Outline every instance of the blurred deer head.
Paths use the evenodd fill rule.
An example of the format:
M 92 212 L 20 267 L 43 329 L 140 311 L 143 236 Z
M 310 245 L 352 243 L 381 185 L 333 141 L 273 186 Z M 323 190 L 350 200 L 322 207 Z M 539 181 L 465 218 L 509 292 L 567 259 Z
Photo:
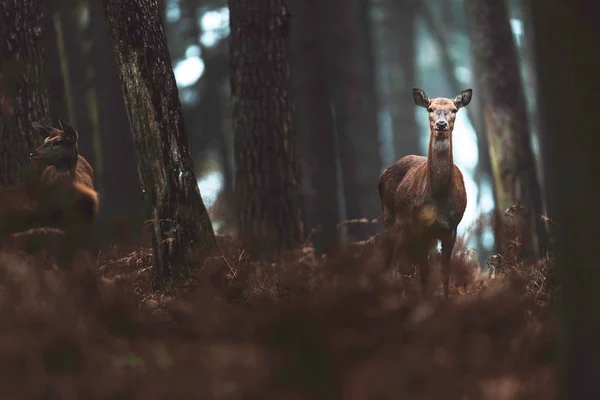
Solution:
M 42 125 L 36 122 L 31 125 L 37 130 L 44 140 L 43 144 L 32 152 L 29 156 L 31 160 L 37 160 L 49 166 L 55 166 L 57 170 L 66 171 L 72 170 L 77 162 L 79 154 L 78 151 L 78 133 L 74 128 L 59 119 L 58 121 L 60 129 L 49 126 Z

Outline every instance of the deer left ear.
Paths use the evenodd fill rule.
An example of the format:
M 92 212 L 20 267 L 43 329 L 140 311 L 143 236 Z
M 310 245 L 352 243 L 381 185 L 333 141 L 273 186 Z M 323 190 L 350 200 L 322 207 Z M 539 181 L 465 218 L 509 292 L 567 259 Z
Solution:
M 47 126 L 40 124 L 37 122 L 32 122 L 32 127 L 41 135 L 43 139 L 45 139 L 49 136 L 54 133 L 55 129 L 55 128 Z
M 456 106 L 459 108 L 465 107 L 471 102 L 472 96 L 472 89 L 469 88 L 460 92 L 456 97 L 454 101 Z
M 426 92 L 424 90 L 417 88 L 413 88 L 413 99 L 416 105 L 420 107 L 427 108 L 429 107 L 430 103 L 430 99 Z
M 78 141 L 78 134 L 76 130 L 71 126 L 65 122 L 60 119 L 58 119 L 58 123 L 61 129 L 64 133 L 65 134 L 65 138 L 75 143 Z

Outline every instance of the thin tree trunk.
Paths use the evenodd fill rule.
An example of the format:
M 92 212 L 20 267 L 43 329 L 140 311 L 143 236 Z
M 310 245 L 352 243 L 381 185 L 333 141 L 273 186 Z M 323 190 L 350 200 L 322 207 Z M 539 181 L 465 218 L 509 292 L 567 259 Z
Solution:
M 0 4 L 0 186 L 7 186 L 23 179 L 30 164 L 28 154 L 41 143 L 41 139 L 31 126 L 32 122 L 50 123 L 47 93 L 45 86 L 44 53 L 42 46 L 43 27 L 48 26 L 44 21 L 46 9 L 43 1 L 3 0 Z
M 517 10 L 521 19 L 523 32 L 521 42 L 521 48 L 519 54 L 521 60 L 521 68 L 527 103 L 531 135 L 533 140 L 537 140 L 538 146 L 540 141 L 539 118 L 537 107 L 539 100 L 538 96 L 536 67 L 534 57 L 534 51 L 535 45 L 532 31 L 531 12 L 531 1 L 525 2 L 518 0 L 513 2 L 512 8 Z M 536 157 L 536 169 L 540 185 L 541 192 L 545 194 L 545 186 L 543 172 L 543 154 L 538 150 L 537 155 L 534 146 L 533 150 Z M 545 203 L 541 205 L 545 208 Z
M 113 52 L 101 2 L 94 0 L 89 2 L 90 24 L 86 33 L 90 44 L 87 56 L 89 60 L 88 69 L 92 86 L 95 90 L 97 100 L 96 119 L 101 140 L 104 149 L 101 153 L 102 174 L 96 178 L 99 185 L 102 205 L 98 219 L 100 232 L 99 237 L 111 242 L 125 243 L 136 241 L 141 231 L 142 225 L 148 214 L 143 199 L 140 178 L 136 170 L 136 162 L 133 141 L 115 59 L 106 55 Z
M 98 162 L 94 146 L 94 132 L 91 119 L 92 114 L 89 109 L 88 94 L 87 63 L 85 58 L 82 40 L 83 32 L 79 25 L 79 18 L 78 7 L 85 7 L 85 3 L 80 3 L 77 7 L 60 0 L 53 0 L 53 4 L 55 11 L 53 18 L 55 22 L 55 26 L 61 33 L 62 43 L 59 44 L 60 51 L 57 55 L 60 59 L 63 78 L 65 95 L 68 106 L 68 115 L 57 115 L 52 117 L 66 120 L 81 133 L 78 140 L 79 151 L 90 163 L 94 169 L 94 175 L 100 178 L 97 183 L 101 183 L 102 169 L 102 164 Z
M 323 24 L 327 23 L 319 12 L 318 1 L 296 2 L 294 9 L 294 17 L 291 22 L 292 49 L 291 54 L 293 87 L 296 110 L 294 119 L 299 139 L 298 145 L 303 175 L 303 195 L 306 208 L 305 215 L 305 225 L 315 249 L 323 251 L 339 243 L 340 237 L 337 225 L 339 221 L 337 158 L 334 124 L 331 109 L 331 98 L 325 60 L 322 31 Z
M 225 228 L 235 224 L 235 207 L 234 178 L 231 146 L 226 136 L 224 123 L 225 123 L 223 102 L 230 100 L 221 94 L 223 82 L 228 82 L 228 67 L 229 61 L 227 52 L 221 53 L 220 49 L 214 48 L 204 50 L 205 72 L 203 77 L 204 83 L 202 95 L 202 101 L 196 113 L 200 118 L 203 133 L 210 133 L 211 141 L 219 155 L 223 176 L 223 185 L 219 200 L 219 215 Z
M 371 38 L 364 0 L 332 0 L 323 3 L 323 17 L 329 21 L 324 32 L 323 39 L 326 43 L 327 62 L 332 95 L 342 172 L 343 190 L 346 207 L 346 217 L 350 219 L 365 218 L 375 218 L 381 213 L 377 187 L 377 180 L 382 168 L 377 117 L 377 100 L 373 70 L 373 56 L 370 43 Z M 367 223 L 368 224 L 349 224 L 348 229 L 348 236 L 353 239 L 365 239 L 377 231 L 379 225 Z
M 225 188 L 224 193 L 225 198 L 230 197 L 230 200 L 226 200 L 226 205 L 231 203 L 231 207 L 228 212 L 232 217 L 230 221 L 223 226 L 223 231 L 227 231 L 232 232 L 237 230 L 237 218 L 235 188 L 235 165 L 234 142 L 232 115 L 232 105 L 230 99 L 231 88 L 230 84 L 229 69 L 228 71 L 227 78 L 219 83 L 218 97 L 221 110 L 220 114 L 222 118 L 221 126 L 222 128 L 221 135 L 219 139 L 219 148 L 221 152 L 221 158 L 223 163 L 224 181 Z M 229 56 L 226 61 L 229 62 Z
M 289 97 L 290 85 L 290 71 L 288 55 L 289 12 L 283 0 L 230 0 L 230 48 L 231 86 L 235 143 L 237 205 L 239 222 L 239 238 L 252 257 L 277 255 L 281 249 L 293 247 L 304 239 L 301 208 L 301 196 L 300 175 L 295 145 L 296 138 L 292 122 L 292 105 Z
M 513 231 L 512 236 L 521 241 L 521 252 L 516 252 L 519 248 L 513 241 L 507 241 L 498 243 L 504 250 L 516 256 L 543 254 L 547 247 L 547 237 L 544 226 L 540 218 L 542 211 L 542 202 L 540 188 L 535 168 L 535 159 L 532 151 L 526 107 L 522 86 L 516 49 L 509 22 L 506 5 L 503 1 L 487 0 L 469 0 L 467 7 L 469 17 L 475 70 L 478 80 L 479 92 L 482 100 L 496 193 L 496 203 L 500 213 L 518 203 L 525 209 L 505 218 L 502 226 Z M 502 234 L 505 238 L 507 233 Z
M 45 24 L 45 33 L 42 37 L 43 43 L 43 47 L 46 53 L 56 55 L 53 57 L 47 58 L 45 67 L 47 78 L 46 80 L 47 84 L 46 88 L 48 93 L 49 115 L 59 117 L 64 120 L 70 119 L 69 112 L 70 105 L 68 103 L 69 98 L 66 94 L 64 78 L 62 71 L 64 63 L 63 57 L 61 57 L 63 44 L 63 35 L 62 24 L 60 24 L 60 18 L 57 18 L 58 12 L 49 12 L 48 18 L 44 18 Z
M 600 398 L 600 295 L 598 288 L 600 280 L 597 251 L 600 220 L 600 189 L 597 185 L 600 141 L 597 131 L 597 90 L 600 86 L 600 29 L 596 18 L 597 2 L 582 0 L 546 0 L 532 2 L 532 16 L 536 45 L 536 62 L 539 93 L 540 137 L 543 150 L 549 215 L 558 224 L 556 243 L 558 282 L 562 287 L 559 294 L 562 328 L 560 347 L 561 353 L 559 374 L 561 386 L 559 399 L 591 400 Z
M 411 93 L 416 81 L 416 50 L 415 25 L 418 8 L 417 4 L 412 0 L 405 0 L 401 2 L 390 0 L 390 12 L 387 25 L 388 35 L 387 40 L 389 44 L 387 48 L 393 56 L 387 63 L 391 74 L 390 80 L 391 114 L 394 137 L 395 158 L 399 159 L 405 155 L 416 154 L 421 154 L 420 136 L 415 116 L 415 108 Z
M 211 223 L 199 192 L 182 117 L 180 102 L 159 10 L 156 0 L 104 0 L 103 2 L 118 69 L 124 92 L 125 102 L 133 135 L 138 164 L 138 169 L 146 202 L 152 213 L 153 231 L 154 266 L 159 280 L 178 276 L 182 271 L 176 268 L 192 266 L 189 256 L 198 248 L 215 246 L 215 238 Z

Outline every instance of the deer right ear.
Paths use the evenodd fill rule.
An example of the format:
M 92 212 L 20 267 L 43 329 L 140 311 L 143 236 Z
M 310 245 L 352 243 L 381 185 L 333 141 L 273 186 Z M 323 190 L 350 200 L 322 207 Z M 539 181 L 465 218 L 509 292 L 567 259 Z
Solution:
M 60 119 L 58 119 L 58 123 L 64 133 L 66 138 L 71 141 L 75 143 L 78 141 L 78 134 L 76 130 L 74 128 L 64 121 Z
M 460 92 L 456 97 L 454 101 L 456 106 L 459 108 L 465 107 L 471 102 L 472 96 L 472 89 L 469 88 Z
M 428 108 L 430 104 L 430 100 L 426 92 L 422 90 L 417 88 L 413 88 L 413 98 L 416 105 L 421 107 Z
M 40 123 L 34 122 L 33 121 L 32 126 L 40 135 L 41 135 L 43 139 L 45 139 L 49 136 L 54 133 L 55 129 L 55 128 L 39 124 Z

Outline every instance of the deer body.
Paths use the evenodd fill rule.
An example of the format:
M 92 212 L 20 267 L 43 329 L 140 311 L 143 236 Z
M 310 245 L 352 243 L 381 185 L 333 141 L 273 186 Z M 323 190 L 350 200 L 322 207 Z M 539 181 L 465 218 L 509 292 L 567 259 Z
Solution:
M 430 135 L 428 157 L 410 155 L 402 158 L 381 173 L 379 180 L 379 191 L 382 208 L 382 217 L 385 228 L 395 227 L 400 231 L 407 246 L 409 260 L 418 265 L 423 289 L 426 294 L 429 272 L 428 249 L 440 239 L 442 246 L 442 265 L 444 285 L 444 296 L 448 297 L 449 274 L 450 260 L 455 243 L 457 226 L 462 220 L 467 203 L 467 198 L 462 173 L 453 162 L 452 143 L 452 135 L 456 113 L 460 108 L 469 104 L 472 94 L 470 89 L 461 92 L 454 100 L 443 98 L 430 99 L 425 92 L 419 89 L 413 89 L 413 95 L 416 105 L 429 109 Z
M 59 258 L 59 263 L 68 263 L 76 247 L 85 246 L 92 246 L 92 231 L 91 226 L 98 210 L 98 197 L 93 185 L 93 170 L 87 160 L 78 154 L 78 134 L 71 126 L 59 120 L 62 130 L 34 123 L 33 127 L 44 137 L 44 143 L 30 154 L 30 158 L 44 164 L 40 174 L 30 174 L 24 183 L 0 190 L 0 236 L 5 237 L 13 233 L 20 232 L 35 228 L 48 227 L 60 229 L 65 232 L 64 241 Z

